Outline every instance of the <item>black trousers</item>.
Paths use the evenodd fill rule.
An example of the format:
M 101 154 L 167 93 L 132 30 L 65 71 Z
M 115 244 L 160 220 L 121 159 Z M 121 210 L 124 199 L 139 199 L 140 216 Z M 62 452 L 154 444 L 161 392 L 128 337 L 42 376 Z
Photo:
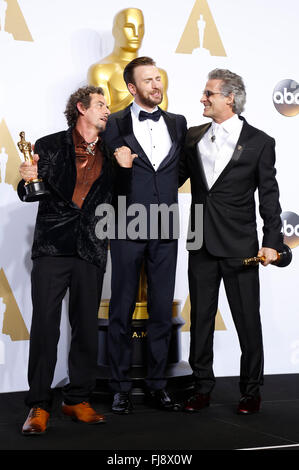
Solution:
M 142 264 L 144 259 L 148 285 L 147 296 L 147 302 L 149 318 L 147 324 L 147 372 L 146 385 L 151 389 L 163 389 L 166 384 L 165 374 L 172 323 L 172 306 L 174 291 L 177 254 L 177 241 L 164 240 L 135 241 L 129 240 L 112 240 L 110 244 L 112 265 L 112 275 L 111 284 L 112 290 L 109 313 L 108 350 L 111 379 L 110 383 L 112 391 L 130 391 L 132 384 L 130 377 L 132 350 L 132 336 L 131 323 L 136 301 Z
M 197 389 L 202 393 L 210 393 L 213 388 L 215 381 L 212 365 L 213 361 L 213 341 L 215 322 L 215 318 L 217 311 L 219 290 L 221 279 L 223 279 L 225 290 L 240 344 L 241 352 L 240 375 L 240 388 L 241 394 L 258 395 L 259 387 L 263 382 L 263 353 L 262 332 L 259 309 L 260 301 L 258 267 L 243 267 L 241 259 L 232 259 L 218 258 L 209 254 L 204 247 L 200 251 L 189 252 L 189 266 L 188 270 L 191 308 L 190 351 L 190 362 L 193 372 Z
M 62 301 L 69 288 L 69 318 L 71 329 L 71 338 L 68 362 L 69 384 L 64 387 L 64 400 L 71 405 L 88 400 L 95 384 L 97 363 L 98 325 L 98 312 L 101 296 L 104 272 L 103 270 L 81 259 L 74 257 L 41 257 L 33 260 L 33 266 L 31 278 L 32 284 L 32 297 L 33 311 L 30 338 L 29 363 L 28 373 L 29 391 L 26 398 L 26 403 L 30 407 L 39 402 L 51 407 L 51 389 L 57 358 L 57 346 L 60 334 L 60 328 Z

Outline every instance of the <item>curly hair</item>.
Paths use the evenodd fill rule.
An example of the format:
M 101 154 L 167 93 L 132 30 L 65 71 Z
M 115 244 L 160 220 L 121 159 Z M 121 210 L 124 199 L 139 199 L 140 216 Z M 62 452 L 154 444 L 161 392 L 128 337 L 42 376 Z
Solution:
M 91 86 L 86 86 L 80 88 L 71 95 L 68 100 L 64 113 L 66 117 L 69 127 L 74 127 L 80 114 L 77 108 L 77 102 L 81 102 L 83 106 L 87 109 L 89 108 L 91 99 L 91 94 L 99 94 L 104 96 L 103 88 L 99 87 Z

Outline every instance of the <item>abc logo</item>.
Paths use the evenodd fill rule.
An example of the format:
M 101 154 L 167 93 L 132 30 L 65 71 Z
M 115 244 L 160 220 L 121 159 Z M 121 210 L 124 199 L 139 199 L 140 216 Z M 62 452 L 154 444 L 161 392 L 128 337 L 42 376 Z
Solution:
M 290 212 L 283 212 L 281 216 L 282 222 L 282 226 L 284 237 L 284 241 L 290 248 L 294 248 L 299 245 L 299 217 L 296 213 Z
M 273 92 L 273 102 L 275 107 L 279 113 L 283 115 L 288 117 L 295 116 L 299 113 L 299 84 L 294 80 L 287 79 L 279 82 L 276 86 Z

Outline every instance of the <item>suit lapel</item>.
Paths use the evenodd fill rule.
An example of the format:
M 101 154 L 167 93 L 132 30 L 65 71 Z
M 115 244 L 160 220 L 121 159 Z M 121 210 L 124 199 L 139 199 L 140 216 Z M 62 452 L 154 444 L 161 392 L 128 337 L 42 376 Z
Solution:
M 143 149 L 136 138 L 133 132 L 133 128 L 130 108 L 132 107 L 130 106 L 125 109 L 122 115 L 117 118 L 118 125 L 120 130 L 120 133 L 123 139 L 134 153 L 135 153 L 148 165 L 152 166 L 148 158 Z
M 198 144 L 206 132 L 207 132 L 211 125 L 211 123 L 207 123 L 207 124 L 201 126 L 195 127 L 190 129 L 188 137 L 188 141 L 187 148 L 191 147 L 194 157 L 196 164 L 197 165 L 199 169 L 199 173 L 204 184 L 208 192 L 208 190 L 209 190 L 204 169 L 200 153 L 198 149 Z
M 238 140 L 230 160 L 217 179 L 211 189 L 221 183 L 221 182 L 225 176 L 236 163 L 237 163 L 241 156 L 243 152 L 246 148 L 248 139 L 250 134 L 250 126 L 249 126 L 244 118 L 241 118 L 243 122 L 243 124 L 241 132 Z
M 217 179 L 211 189 L 220 184 L 224 177 L 237 162 L 240 158 L 244 150 L 246 149 L 247 143 L 251 133 L 251 127 L 243 117 L 239 118 L 243 121 L 242 129 L 237 143 L 233 152 L 232 156 L 230 160 Z M 194 129 L 189 138 L 188 146 L 194 147 L 195 154 L 199 165 L 201 175 L 207 189 L 209 190 L 208 187 L 200 153 L 199 153 L 197 144 L 208 130 L 211 125 L 211 123 L 195 128 Z
M 139 157 L 148 165 L 152 167 L 152 165 L 146 154 L 136 138 L 133 132 L 132 118 L 131 115 L 130 106 L 125 109 L 122 115 L 118 117 L 118 123 L 121 134 L 124 140 L 134 153 L 138 154 Z M 172 145 L 170 150 L 168 154 L 165 158 L 160 164 L 159 169 L 163 168 L 172 158 L 175 153 L 178 144 L 177 139 L 176 121 L 175 116 L 171 116 L 165 111 L 161 110 L 164 119 L 169 133 L 172 141 Z
M 203 125 L 195 127 L 190 129 L 188 137 L 188 146 L 192 147 L 198 144 L 198 143 L 211 126 L 211 123 L 208 123 Z
M 162 116 L 164 119 L 170 135 L 172 142 L 174 142 L 177 140 L 176 121 L 175 116 L 170 116 L 169 113 L 165 112 L 166 111 L 161 110 L 162 114 Z
M 171 116 L 166 112 L 162 110 L 162 117 L 164 118 L 170 137 L 172 141 L 172 145 L 170 149 L 168 154 L 161 163 L 159 167 L 159 171 L 160 170 L 167 165 L 170 160 L 172 159 L 176 152 L 178 145 L 178 139 L 176 125 L 176 120 L 175 116 Z

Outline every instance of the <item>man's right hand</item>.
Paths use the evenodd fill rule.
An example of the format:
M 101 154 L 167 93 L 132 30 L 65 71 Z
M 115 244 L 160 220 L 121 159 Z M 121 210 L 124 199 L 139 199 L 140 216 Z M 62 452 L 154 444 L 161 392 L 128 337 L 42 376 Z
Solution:
M 115 149 L 114 155 L 119 165 L 123 167 L 130 168 L 131 168 L 133 164 L 133 160 L 139 156 L 136 154 L 132 154 L 130 148 L 126 147 L 127 146 L 122 146 L 122 147 Z
M 32 158 L 33 158 L 33 162 L 32 163 L 28 161 L 23 162 L 20 166 L 19 169 L 20 174 L 23 180 L 28 181 L 35 180 L 33 179 L 38 179 L 38 174 L 37 163 L 39 159 L 39 155 L 38 154 L 34 154 Z

